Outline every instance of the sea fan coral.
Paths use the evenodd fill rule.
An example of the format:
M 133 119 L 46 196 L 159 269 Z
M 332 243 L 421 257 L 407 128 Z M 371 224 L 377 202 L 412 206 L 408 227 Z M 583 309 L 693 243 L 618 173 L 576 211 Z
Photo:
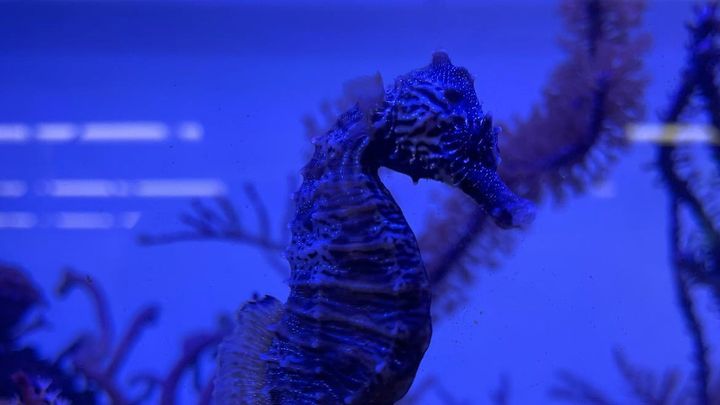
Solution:
M 658 147 L 657 167 L 668 193 L 670 255 L 679 307 L 689 333 L 693 352 L 693 379 L 681 386 L 677 372 L 667 372 L 661 380 L 654 373 L 631 366 L 620 352 L 616 352 L 616 362 L 638 403 L 720 404 L 720 387 L 713 372 L 709 354 L 710 348 L 700 310 L 696 302 L 696 289 L 707 288 L 720 303 L 720 271 L 718 267 L 720 247 L 720 217 L 717 210 L 720 162 L 717 135 L 720 124 L 720 91 L 717 85 L 718 69 L 720 65 L 720 21 L 717 2 L 709 2 L 697 7 L 694 22 L 688 26 L 690 34 L 688 58 L 679 86 L 662 118 L 670 132 L 683 119 L 687 119 L 689 107 L 696 94 L 702 102 L 702 111 L 708 114 L 712 128 L 705 144 L 687 145 L 676 143 L 673 137 L 664 138 Z M 560 373 L 561 384 L 551 392 L 554 397 L 577 403 L 615 403 L 600 390 L 571 373 Z
M 648 36 L 637 33 L 644 2 L 613 0 L 566 0 L 560 5 L 566 22 L 567 35 L 560 40 L 568 58 L 552 73 L 541 104 L 534 107 L 528 118 L 507 126 L 499 139 L 503 160 L 499 168 L 500 175 L 516 193 L 535 202 L 541 202 L 546 194 L 552 195 L 557 202 L 562 202 L 570 191 L 580 193 L 603 178 L 615 157 L 616 151 L 624 146 L 624 129 L 626 125 L 639 119 L 643 114 L 643 95 L 647 80 L 643 72 L 641 58 L 649 44 Z M 465 197 L 453 192 L 446 198 L 444 215 L 435 215 L 427 221 L 426 230 L 419 238 L 421 249 L 426 260 L 438 308 L 453 309 L 462 298 L 456 285 L 464 285 L 473 277 L 469 267 L 491 267 L 497 262 L 474 258 L 497 257 L 497 251 L 510 251 L 513 239 L 506 235 L 498 235 L 498 230 L 481 210 L 475 209 Z

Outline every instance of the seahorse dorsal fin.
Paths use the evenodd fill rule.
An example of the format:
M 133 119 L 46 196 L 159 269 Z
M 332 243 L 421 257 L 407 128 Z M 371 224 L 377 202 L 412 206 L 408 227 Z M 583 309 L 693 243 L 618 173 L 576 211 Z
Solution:
M 266 363 L 261 358 L 261 354 L 266 352 L 272 341 L 274 335 L 271 326 L 278 321 L 282 312 L 282 303 L 269 295 L 257 301 L 253 300 L 243 305 L 237 314 L 237 324 L 235 330 L 223 340 L 218 349 L 218 367 L 214 391 L 214 403 L 219 405 L 250 404 L 262 405 L 271 403 L 264 389 L 267 385 L 266 376 Z
M 451 63 L 449 56 L 445 51 L 437 51 L 433 53 L 432 58 L 431 64 L 435 66 L 437 66 L 450 65 Z
M 382 77 L 378 71 L 373 75 L 361 76 L 343 83 L 343 91 L 344 99 L 348 100 L 350 105 L 357 103 L 360 109 L 363 113 L 367 113 L 380 106 L 385 98 L 385 91 Z

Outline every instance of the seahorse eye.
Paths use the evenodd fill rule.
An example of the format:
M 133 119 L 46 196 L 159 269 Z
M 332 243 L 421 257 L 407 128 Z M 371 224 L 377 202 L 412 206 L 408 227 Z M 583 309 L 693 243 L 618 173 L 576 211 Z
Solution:
M 446 99 L 446 100 L 452 104 L 456 104 L 460 102 L 462 99 L 462 93 L 459 91 L 455 89 L 447 89 L 444 91 L 444 95 Z

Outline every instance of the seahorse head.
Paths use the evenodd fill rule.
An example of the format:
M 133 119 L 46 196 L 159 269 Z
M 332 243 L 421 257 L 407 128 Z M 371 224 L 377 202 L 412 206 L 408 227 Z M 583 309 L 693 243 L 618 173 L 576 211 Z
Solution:
M 422 178 L 438 180 L 459 188 L 478 202 L 494 219 L 501 227 L 521 226 L 533 219 L 532 205 L 514 194 L 502 181 L 495 171 L 500 161 L 497 144 L 499 129 L 493 126 L 491 117 L 483 112 L 474 88 L 473 78 L 465 68 L 454 66 L 445 52 L 436 52 L 428 66 L 399 77 L 386 95 L 386 102 L 383 109 L 378 110 L 374 120 L 378 137 L 381 141 L 381 165 L 406 174 L 416 180 Z

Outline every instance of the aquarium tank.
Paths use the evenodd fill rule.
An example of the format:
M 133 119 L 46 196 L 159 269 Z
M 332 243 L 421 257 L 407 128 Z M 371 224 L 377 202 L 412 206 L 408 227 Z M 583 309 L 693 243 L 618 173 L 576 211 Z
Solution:
M 0 5 L 0 404 L 496 404 L 720 404 L 720 7 L 716 0 L 296 0 L 80 0 L 10 1 Z

